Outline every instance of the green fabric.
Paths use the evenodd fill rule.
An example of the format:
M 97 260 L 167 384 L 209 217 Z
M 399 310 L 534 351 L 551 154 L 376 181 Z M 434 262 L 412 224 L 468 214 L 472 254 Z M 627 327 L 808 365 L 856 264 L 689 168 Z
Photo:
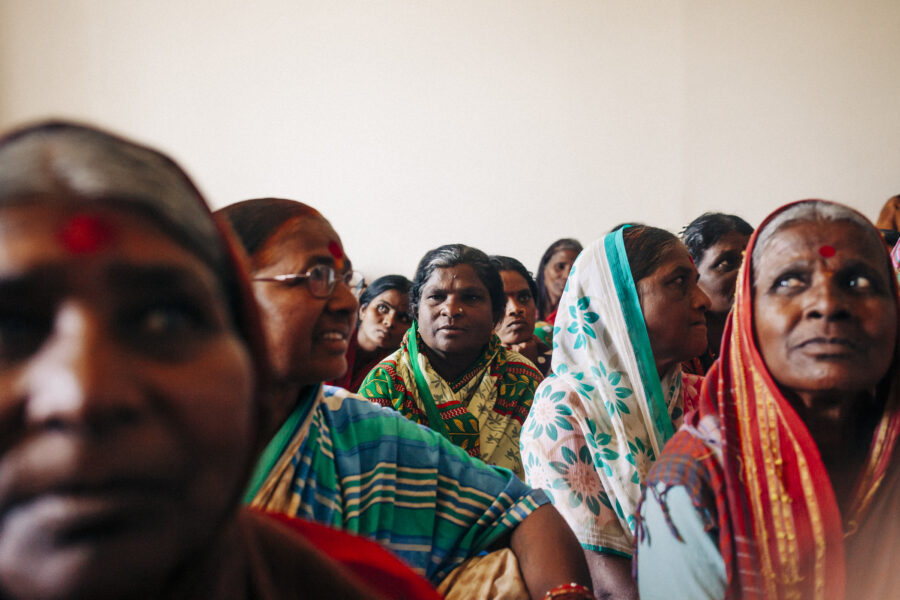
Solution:
M 604 241 L 616 291 L 628 328 L 628 332 L 637 361 L 640 374 L 646 395 L 646 399 L 655 427 L 654 431 L 659 437 L 660 449 L 675 433 L 662 389 L 659 375 L 657 371 L 648 334 L 635 284 L 631 272 L 624 243 L 623 228 L 616 231 L 614 236 L 606 236 Z
M 497 336 L 493 335 L 480 356 L 463 374 L 451 381 L 444 380 L 432 367 L 425 353 L 419 351 L 423 343 L 416 327 L 410 327 L 398 350 L 375 367 L 367 376 L 358 393 L 379 404 L 393 408 L 407 417 L 448 437 L 453 443 L 490 464 L 509 468 L 518 476 L 524 476 L 519 448 L 519 433 L 532 403 L 534 391 L 543 375 L 523 356 L 503 348 Z
M 463 561 L 498 542 L 547 499 L 542 491 L 530 489 L 505 469 L 489 467 L 429 429 L 417 425 L 392 410 L 387 410 L 339 388 L 319 385 L 317 398 L 301 411 L 300 425 L 252 501 L 252 507 L 309 519 L 376 540 L 406 561 L 412 568 L 436 584 Z
M 428 419 L 428 426 L 433 430 L 441 434 L 445 437 L 456 443 L 451 437 L 449 432 L 436 406 L 433 398 L 419 364 L 418 337 L 417 321 L 413 321 L 411 328 L 414 334 L 409 337 L 409 351 L 411 359 L 411 364 L 418 393 L 422 399 Z
M 253 500 L 268 475 L 272 470 L 287 446 L 296 433 L 298 428 L 313 405 L 320 386 L 316 385 L 310 388 L 303 394 L 297 404 L 298 408 L 292 412 L 266 447 L 258 460 L 243 498 L 243 504 L 249 504 Z

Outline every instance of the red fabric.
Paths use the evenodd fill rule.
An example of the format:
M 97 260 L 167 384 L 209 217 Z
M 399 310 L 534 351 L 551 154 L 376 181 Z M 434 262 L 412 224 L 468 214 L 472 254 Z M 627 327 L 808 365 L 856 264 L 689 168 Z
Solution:
M 557 310 L 554 310 L 554 311 L 546 316 L 543 320 L 549 324 L 554 326 L 556 315 L 557 317 Z
M 328 385 L 339 387 L 350 391 L 356 393 L 359 389 L 368 373 L 378 365 L 382 360 L 388 356 L 391 352 L 379 353 L 375 359 L 371 360 L 365 365 L 357 367 L 356 362 L 358 351 L 358 327 L 351 336 L 345 356 L 347 363 L 347 370 L 344 375 L 331 381 L 324 382 Z
M 755 233 L 747 248 L 741 272 L 734 308 L 725 330 L 720 357 L 706 375 L 701 393 L 699 414 L 687 417 L 694 421 L 707 415 L 717 415 L 722 431 L 724 491 L 728 508 L 728 527 L 720 531 L 720 547 L 729 581 L 728 598 L 807 598 L 844 599 L 845 591 L 844 529 L 852 531 L 883 476 L 896 443 L 900 417 L 895 393 L 891 394 L 873 439 L 866 470 L 861 474 L 848 515 L 842 520 L 828 474 L 810 433 L 772 379 L 757 348 L 754 337 L 750 258 L 757 238 Z
M 332 559 L 348 568 L 354 575 L 380 593 L 389 597 L 406 600 L 440 600 L 441 596 L 424 578 L 418 575 L 391 553 L 373 541 L 319 524 L 277 513 L 265 512 L 263 514 L 290 527 L 319 550 Z

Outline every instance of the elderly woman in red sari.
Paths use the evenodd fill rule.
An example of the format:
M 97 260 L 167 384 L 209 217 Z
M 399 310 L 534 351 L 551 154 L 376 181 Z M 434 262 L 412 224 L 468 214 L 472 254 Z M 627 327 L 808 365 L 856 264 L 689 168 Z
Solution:
M 740 275 L 735 305 L 723 339 L 720 356 L 704 380 L 699 409 L 688 417 L 648 476 L 637 546 L 637 577 L 642 598 L 891 598 L 900 590 L 900 573 L 894 564 L 900 549 L 900 465 L 895 454 L 900 422 L 898 398 L 898 290 L 886 249 L 876 229 L 860 214 L 841 205 L 820 201 L 805 201 L 782 208 L 768 218 L 753 237 Z

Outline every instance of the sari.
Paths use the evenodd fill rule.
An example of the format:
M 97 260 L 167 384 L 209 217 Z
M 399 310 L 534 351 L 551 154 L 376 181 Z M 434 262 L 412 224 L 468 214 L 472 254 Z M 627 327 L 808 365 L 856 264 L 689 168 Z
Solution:
M 554 331 L 553 373 L 541 383 L 520 441 L 528 484 L 545 489 L 585 549 L 631 557 L 635 523 L 634 514 L 642 493 L 642 482 L 650 467 L 680 423 L 685 410 L 693 407 L 701 378 L 684 373 L 679 365 L 659 378 L 635 286 L 631 276 L 621 230 L 608 234 L 585 249 L 575 261 L 564 289 Z
M 689 415 L 648 476 L 638 541 L 638 558 L 635 567 L 642 598 L 808 598 L 838 600 L 848 597 L 873 598 L 895 597 L 900 578 L 892 563 L 900 548 L 900 473 L 894 452 L 900 426 L 897 355 L 886 379 L 887 398 L 872 439 L 863 471 L 859 475 L 846 515 L 840 513 L 830 479 L 811 434 L 771 376 L 755 340 L 751 259 L 742 264 L 734 307 L 725 329 L 720 356 L 705 378 L 697 411 Z M 709 571 L 685 576 L 693 570 L 692 557 L 704 552 L 696 545 L 670 544 L 670 540 L 701 539 L 704 532 L 718 563 L 720 581 L 700 582 L 691 592 L 681 585 L 709 576 Z M 768 217 L 750 240 L 745 256 L 751 257 L 758 235 L 786 206 Z M 698 588 L 716 589 L 716 594 L 699 595 Z M 686 499 L 675 504 L 669 497 L 677 495 Z
M 395 553 L 416 571 L 437 585 L 455 568 L 504 537 L 539 506 L 549 501 L 543 492 L 531 489 L 506 470 L 489 467 L 427 428 L 415 424 L 394 412 L 338 388 L 316 385 L 308 391 L 262 453 L 243 501 L 258 509 L 304 518 L 373 539 Z
M 494 334 L 479 358 L 461 375 L 453 381 L 446 381 L 432 368 L 426 355 L 419 351 L 422 341 L 415 322 L 405 335 L 400 348 L 374 368 L 362 383 L 359 394 L 378 404 L 395 409 L 408 418 L 438 432 L 472 456 L 480 458 L 488 464 L 507 468 L 520 478 L 525 478 L 518 444 L 521 428 L 530 409 L 537 385 L 543 376 L 526 358 L 515 352 L 503 348 L 498 337 Z

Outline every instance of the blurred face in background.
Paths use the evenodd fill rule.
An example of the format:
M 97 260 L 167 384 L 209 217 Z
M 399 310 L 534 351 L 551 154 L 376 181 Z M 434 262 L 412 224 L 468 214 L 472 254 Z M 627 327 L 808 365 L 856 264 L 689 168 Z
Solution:
M 554 253 L 544 268 L 544 283 L 551 300 L 556 304 L 561 296 L 567 279 L 572 266 L 578 254 L 575 250 L 565 249 Z

